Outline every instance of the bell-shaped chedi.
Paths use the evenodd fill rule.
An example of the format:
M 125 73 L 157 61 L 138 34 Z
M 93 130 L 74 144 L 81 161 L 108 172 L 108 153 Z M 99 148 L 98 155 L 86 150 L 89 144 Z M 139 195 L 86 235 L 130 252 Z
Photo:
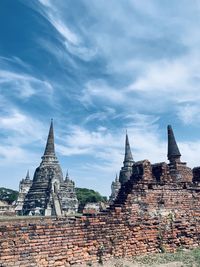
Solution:
M 119 178 L 119 182 L 122 184 L 126 183 L 128 181 L 132 174 L 132 167 L 134 162 L 129 142 L 128 134 L 126 132 L 125 145 L 125 154 L 123 163 L 123 167 L 121 169 Z
M 61 168 L 55 153 L 54 136 L 53 121 L 51 121 L 49 132 L 44 153 L 42 160 L 39 167 L 35 171 L 32 185 L 27 195 L 26 195 L 23 207 L 23 215 L 47 215 L 45 216 L 57 215 L 58 216 L 65 215 L 66 211 L 66 201 L 68 202 L 65 196 L 65 191 L 68 189 L 63 185 L 64 183 L 63 176 Z M 74 213 L 76 212 L 77 208 L 75 208 Z M 69 206 L 70 212 L 73 208 L 71 210 Z M 62 207 L 65 206 L 65 208 Z

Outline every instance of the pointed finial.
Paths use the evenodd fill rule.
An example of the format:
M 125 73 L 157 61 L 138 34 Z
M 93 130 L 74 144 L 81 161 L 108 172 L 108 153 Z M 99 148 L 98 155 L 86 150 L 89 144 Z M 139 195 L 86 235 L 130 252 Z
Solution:
M 118 182 L 119 180 L 117 172 L 116 175 L 115 181 Z
M 172 161 L 176 159 L 180 159 L 181 155 L 177 144 L 175 138 L 172 127 L 170 126 L 172 125 L 168 125 L 167 130 L 168 128 L 168 154 L 167 154 L 169 162 L 170 161 Z
M 55 157 L 55 153 L 54 140 L 54 136 L 53 123 L 53 119 L 51 119 L 51 122 L 48 136 L 45 150 L 44 155 L 45 156 L 51 156 Z
M 26 178 L 24 179 L 29 180 L 30 180 L 29 170 L 27 170 Z
M 69 176 L 68 169 L 66 173 L 65 181 L 69 181 Z
M 125 148 L 125 152 L 124 163 L 127 162 L 133 162 L 133 159 L 130 147 L 128 135 L 127 131 L 126 129 L 126 133 Z

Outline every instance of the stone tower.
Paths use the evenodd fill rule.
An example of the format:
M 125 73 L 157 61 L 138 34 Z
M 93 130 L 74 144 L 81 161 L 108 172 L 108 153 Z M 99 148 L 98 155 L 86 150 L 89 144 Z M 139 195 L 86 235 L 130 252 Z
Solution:
M 126 183 L 129 179 L 132 174 L 132 167 L 134 162 L 131 151 L 128 136 L 127 132 L 126 134 L 125 145 L 125 155 L 124 157 L 123 166 L 120 171 L 119 182 L 122 184 Z
M 62 200 L 62 207 L 66 215 L 67 214 L 71 214 L 78 211 L 78 201 L 75 190 L 75 185 L 74 181 L 69 178 L 69 175 L 67 170 L 66 179 L 65 177 L 64 183 L 61 184 L 60 197 Z
M 169 161 L 171 162 L 169 163 L 180 162 L 181 153 L 180 152 L 177 144 L 175 138 L 171 125 L 168 125 L 167 129 L 168 131 L 168 152 L 167 156 Z
M 109 203 L 112 204 L 117 197 L 119 191 L 121 187 L 121 182 L 120 184 L 119 180 L 117 173 L 116 176 L 115 181 L 112 182 L 111 187 L 111 195 L 109 199 Z
M 167 156 L 169 161 L 169 168 L 170 174 L 173 180 L 179 182 L 192 182 L 192 179 L 193 175 L 191 169 L 186 166 L 187 165 L 185 162 L 181 162 L 181 154 L 178 147 L 171 125 L 168 125 L 167 129 L 168 135 L 168 152 Z
M 30 178 L 29 171 L 27 171 L 27 175 L 26 176 L 24 180 L 23 178 L 20 182 L 19 187 L 19 192 L 18 197 L 16 203 L 15 211 L 17 215 L 22 215 L 22 210 L 25 197 L 29 190 L 32 184 L 32 180 Z
M 47 140 L 46 146 L 42 160 L 39 167 L 35 171 L 32 185 L 28 193 L 25 198 L 22 212 L 24 216 L 25 215 L 38 215 L 49 216 L 53 215 L 60 216 L 66 214 L 66 203 L 68 200 L 66 197 L 66 188 L 61 168 L 55 153 L 54 140 L 53 120 L 51 123 Z M 77 208 L 72 209 L 74 214 L 77 210 Z M 75 202 L 77 199 L 75 196 Z

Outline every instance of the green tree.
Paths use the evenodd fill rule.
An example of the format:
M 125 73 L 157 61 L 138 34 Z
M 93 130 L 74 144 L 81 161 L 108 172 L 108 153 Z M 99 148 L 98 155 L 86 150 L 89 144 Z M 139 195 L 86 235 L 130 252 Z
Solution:
M 18 194 L 19 193 L 15 190 L 10 189 L 2 187 L 0 187 L 0 200 L 5 201 L 7 201 L 10 205 L 13 201 L 17 200 Z
M 83 188 L 76 188 L 76 192 L 79 203 L 79 212 L 82 212 L 84 207 L 86 203 L 94 202 L 96 203 L 102 201 L 100 202 L 104 202 L 107 201 L 107 197 L 103 196 L 98 192 L 95 191 L 91 189 Z

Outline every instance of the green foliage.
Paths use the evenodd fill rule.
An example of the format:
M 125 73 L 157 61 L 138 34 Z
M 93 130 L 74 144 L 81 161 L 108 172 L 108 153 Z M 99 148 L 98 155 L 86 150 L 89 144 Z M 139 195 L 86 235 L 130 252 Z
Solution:
M 79 203 L 79 212 L 83 212 L 82 211 L 86 203 L 94 202 L 96 203 L 102 201 L 100 202 L 104 202 L 107 201 L 107 197 L 99 195 L 101 194 L 93 190 L 85 188 L 76 188 L 76 192 Z
M 1 187 L 0 188 L 0 200 L 5 201 L 6 201 L 10 204 L 17 199 L 18 193 L 18 192 L 14 190 Z

